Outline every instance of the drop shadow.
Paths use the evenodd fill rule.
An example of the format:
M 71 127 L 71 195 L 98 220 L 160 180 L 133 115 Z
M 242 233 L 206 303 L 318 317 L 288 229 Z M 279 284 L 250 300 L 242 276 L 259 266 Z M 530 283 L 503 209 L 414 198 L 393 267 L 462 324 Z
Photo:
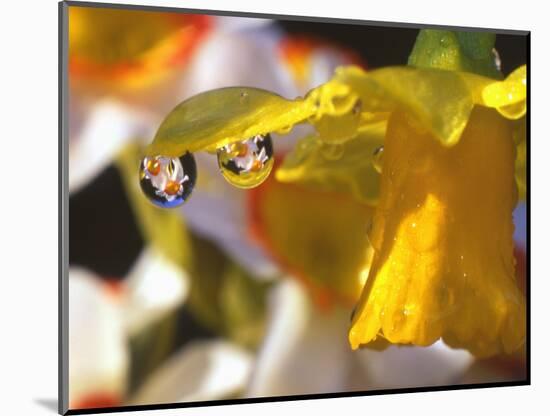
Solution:
M 34 402 L 51 411 L 56 414 L 57 414 L 58 408 L 58 402 L 57 398 L 36 398 L 38 399 L 34 399 Z

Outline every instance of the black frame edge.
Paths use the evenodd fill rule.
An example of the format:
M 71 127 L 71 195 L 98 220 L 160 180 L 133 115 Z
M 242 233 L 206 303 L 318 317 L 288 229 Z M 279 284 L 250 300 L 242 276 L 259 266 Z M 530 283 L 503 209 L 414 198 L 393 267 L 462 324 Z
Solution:
M 59 1 L 58 6 L 58 96 L 58 217 L 59 224 L 58 233 L 58 413 L 64 415 L 69 411 L 68 398 L 68 369 L 68 344 L 69 340 L 68 331 L 68 304 L 69 300 L 68 291 L 68 189 L 68 50 L 68 3 Z

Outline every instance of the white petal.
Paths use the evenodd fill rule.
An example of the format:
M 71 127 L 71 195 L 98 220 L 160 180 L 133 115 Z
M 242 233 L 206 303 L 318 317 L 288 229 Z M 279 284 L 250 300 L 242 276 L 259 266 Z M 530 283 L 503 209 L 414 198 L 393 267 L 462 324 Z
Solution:
M 292 94 L 296 91 L 287 89 L 289 85 L 281 79 L 278 66 L 278 57 L 276 46 L 279 37 L 276 31 L 260 30 L 244 34 L 219 31 L 212 33 L 202 46 L 195 56 L 186 74 L 185 80 L 181 88 L 182 94 L 188 97 L 207 90 L 224 87 L 243 86 L 267 89 L 282 94 Z
M 252 357 L 249 352 L 230 343 L 222 341 L 198 341 L 187 345 L 152 374 L 146 383 L 141 387 L 130 401 L 131 404 L 176 403 L 174 402 L 197 401 L 219 399 L 234 395 L 241 391 L 249 377 L 252 364 Z
M 79 268 L 70 268 L 69 274 L 69 401 L 73 403 L 88 395 L 92 395 L 97 392 L 109 393 L 122 398 L 126 388 L 129 360 L 129 356 L 122 318 L 121 308 L 116 299 L 109 295 L 102 282 L 91 273 Z
M 291 279 L 284 279 L 272 293 L 270 308 L 271 317 L 268 327 L 267 336 L 261 349 L 247 394 L 249 397 L 337 392 L 346 390 L 351 355 L 346 336 L 348 317 L 336 310 L 331 313 L 324 313 L 315 309 L 301 285 Z
M 83 187 L 111 163 L 119 150 L 127 143 L 138 138 L 148 141 L 153 134 L 156 127 L 148 115 L 132 110 L 117 101 L 107 99 L 90 106 L 88 114 L 81 116 L 83 124 L 76 137 L 71 137 L 69 143 L 69 192 L 74 192 Z
M 184 302 L 189 290 L 189 278 L 186 272 L 172 263 L 154 249 L 150 247 L 143 251 L 127 278 L 128 294 L 124 310 L 127 329 L 131 333 L 136 333 L 179 305 Z
M 473 361 L 472 355 L 464 350 L 452 349 L 445 345 L 441 340 L 428 347 L 392 346 L 383 351 L 364 349 L 357 351 L 357 361 L 369 378 L 368 388 L 376 389 L 381 388 L 389 388 L 435 386 L 443 386 L 459 382 L 460 378 Z
M 342 54 L 335 50 L 327 48 L 319 48 L 313 52 L 310 58 L 311 62 L 310 71 L 307 88 L 309 89 L 314 88 L 330 80 L 334 74 L 336 68 L 346 63 L 349 64 L 342 55 Z
M 216 30 L 227 32 L 238 31 L 246 31 L 255 29 L 259 29 L 267 25 L 273 24 L 274 21 L 271 19 L 253 18 L 248 18 L 225 16 L 216 16 L 215 19 Z

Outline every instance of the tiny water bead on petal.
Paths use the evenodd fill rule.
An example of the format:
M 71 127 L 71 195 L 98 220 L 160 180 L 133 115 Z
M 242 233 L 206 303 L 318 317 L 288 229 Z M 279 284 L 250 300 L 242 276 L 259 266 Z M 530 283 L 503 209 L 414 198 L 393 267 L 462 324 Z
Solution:
M 159 207 L 166 208 L 171 208 L 176 207 L 184 203 L 189 197 L 194 187 L 197 176 L 196 163 L 192 153 L 187 153 L 178 158 L 174 158 L 162 156 L 146 157 L 141 161 L 140 168 L 140 185 L 143 192 L 148 199 L 154 204 Z
M 373 157 L 372 161 L 374 169 L 379 173 L 382 173 L 383 160 L 384 146 L 379 146 L 381 147 L 376 148 L 374 152 L 373 153 Z
M 264 135 L 257 135 L 249 139 L 224 146 L 217 151 L 218 164 L 221 172 L 228 182 L 237 187 L 246 189 L 256 187 L 265 181 L 272 169 L 274 163 L 272 142 L 269 134 Z

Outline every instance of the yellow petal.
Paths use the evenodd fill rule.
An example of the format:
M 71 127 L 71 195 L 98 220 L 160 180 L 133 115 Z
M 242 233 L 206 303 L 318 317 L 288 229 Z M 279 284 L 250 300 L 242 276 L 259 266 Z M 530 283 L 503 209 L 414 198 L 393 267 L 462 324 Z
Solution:
M 514 276 L 512 212 L 517 200 L 514 178 L 515 145 L 513 141 L 511 124 L 493 110 L 476 107 L 460 140 L 455 146 L 448 148 L 441 145 L 428 130 L 401 111 L 394 112 L 389 122 L 384 148 L 380 201 L 375 214 L 371 239 L 375 252 L 369 275 L 350 329 L 349 340 L 353 348 L 370 342 L 380 335 L 393 343 L 428 345 L 441 338 L 452 347 L 464 348 L 481 357 L 517 350 L 524 342 L 526 321 L 524 297 L 518 289 Z
M 146 150 L 147 155 L 161 154 L 167 156 L 179 156 L 186 152 L 204 151 L 215 152 L 217 148 L 261 134 L 276 132 L 287 134 L 296 123 L 308 122 L 316 128 L 320 140 L 329 144 L 342 144 L 353 139 L 372 124 L 387 120 L 390 114 L 397 109 L 404 109 L 428 129 L 444 146 L 451 146 L 457 143 L 467 123 L 474 105 L 494 106 L 494 102 L 487 100 L 484 94 L 491 85 L 501 85 L 492 79 L 471 73 L 406 67 L 390 67 L 366 72 L 358 67 L 351 66 L 338 68 L 332 80 L 312 90 L 303 98 L 289 100 L 264 90 L 242 87 L 233 87 L 209 91 L 190 98 L 179 105 L 168 115 L 159 128 L 153 142 Z M 515 115 L 519 101 L 498 109 L 503 113 Z M 526 86 L 513 80 L 506 80 L 518 88 L 517 96 L 521 95 Z
M 500 114 L 509 119 L 517 119 L 525 115 L 526 109 L 526 89 L 527 81 L 526 66 L 523 65 L 510 74 L 504 81 L 500 81 L 489 84 L 484 88 L 482 93 L 484 105 L 496 108 Z
M 328 144 L 315 137 L 307 137 L 299 141 L 290 154 L 286 156 L 282 165 L 276 172 L 276 178 L 281 182 L 302 184 L 306 186 L 321 190 L 348 193 L 360 202 L 372 205 L 376 204 L 378 196 L 380 175 L 376 169 L 373 159 L 375 151 L 382 146 L 386 127 L 386 122 L 381 122 L 369 126 L 354 139 L 341 144 Z
M 273 93 L 261 89 L 241 87 L 231 87 L 203 92 L 179 104 L 163 121 L 156 134 L 154 141 L 146 150 L 147 155 L 179 156 L 187 151 L 192 152 L 203 150 L 213 152 L 217 149 L 230 143 L 246 139 L 258 135 L 284 130 L 288 131 L 293 125 L 302 121 L 313 114 L 316 110 L 311 100 L 298 99 L 294 100 L 287 100 Z
M 300 279 L 310 291 L 314 300 L 321 306 L 328 306 L 335 302 L 343 302 L 350 305 L 357 301 L 368 270 L 370 252 L 364 249 L 368 246 L 368 228 L 372 218 L 373 209 L 363 204 L 358 203 L 347 195 L 333 192 L 321 192 L 297 185 L 281 183 L 271 177 L 264 184 L 250 191 L 250 221 L 253 234 L 262 245 L 283 268 Z
M 474 99 L 470 85 L 467 81 L 471 79 L 485 79 L 475 75 L 442 70 L 424 69 L 419 69 L 407 67 L 392 67 L 366 72 L 357 67 L 345 67 L 338 70 L 336 76 L 331 82 L 341 83 L 349 87 L 361 102 L 362 112 L 369 114 L 377 113 L 388 114 L 398 108 L 404 108 L 428 128 L 444 145 L 451 145 L 457 142 L 466 124 L 474 103 Z

